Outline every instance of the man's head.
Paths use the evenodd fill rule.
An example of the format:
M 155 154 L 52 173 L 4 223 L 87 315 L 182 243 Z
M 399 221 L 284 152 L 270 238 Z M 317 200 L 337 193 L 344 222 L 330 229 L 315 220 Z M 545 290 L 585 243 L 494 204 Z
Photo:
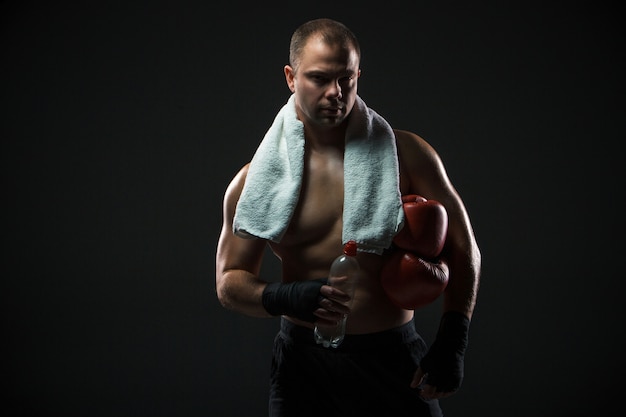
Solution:
M 321 18 L 306 22 L 297 28 L 294 32 L 291 38 L 289 53 L 289 64 L 296 72 L 305 46 L 310 37 L 315 36 L 321 36 L 323 42 L 329 45 L 339 45 L 347 48 L 351 48 L 356 52 L 359 62 L 361 57 L 360 45 L 355 35 L 350 29 L 340 22 L 326 18 Z
M 290 64 L 285 66 L 285 74 L 288 86 L 296 96 L 296 104 L 299 116 L 305 122 L 327 127 L 334 127 L 342 123 L 352 110 L 357 92 L 357 81 L 360 75 L 360 46 L 354 34 L 344 25 L 334 20 L 322 18 L 303 23 L 292 35 L 290 47 Z

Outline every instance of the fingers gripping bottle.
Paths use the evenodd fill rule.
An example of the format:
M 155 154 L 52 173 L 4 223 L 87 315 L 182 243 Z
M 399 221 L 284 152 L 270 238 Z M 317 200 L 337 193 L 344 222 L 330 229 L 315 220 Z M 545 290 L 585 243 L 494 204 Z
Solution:
M 357 244 L 354 240 L 350 240 L 344 245 L 343 254 L 337 257 L 331 265 L 329 273 L 328 285 L 335 287 L 348 294 L 351 298 L 347 305 L 349 308 L 354 295 L 355 283 L 358 277 L 359 265 L 356 257 L 357 251 Z M 347 313 L 336 325 L 330 326 L 315 326 L 314 335 L 316 343 L 321 344 L 325 347 L 330 347 L 337 348 L 342 342 L 345 335 L 345 329 L 347 318 Z

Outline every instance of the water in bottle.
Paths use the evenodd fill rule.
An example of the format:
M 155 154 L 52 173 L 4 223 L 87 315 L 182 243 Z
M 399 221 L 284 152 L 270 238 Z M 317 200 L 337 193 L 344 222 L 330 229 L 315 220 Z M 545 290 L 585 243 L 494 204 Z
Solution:
M 343 253 L 334 260 L 329 271 L 328 285 L 335 287 L 350 295 L 351 301 L 354 294 L 355 282 L 358 276 L 359 266 L 356 256 L 357 250 L 357 245 L 355 241 L 351 240 L 344 244 Z M 336 348 L 341 344 L 345 336 L 345 330 L 347 318 L 347 314 L 334 326 L 316 326 L 314 332 L 316 342 L 326 347 L 331 347 Z M 351 305 L 349 301 L 348 307 Z

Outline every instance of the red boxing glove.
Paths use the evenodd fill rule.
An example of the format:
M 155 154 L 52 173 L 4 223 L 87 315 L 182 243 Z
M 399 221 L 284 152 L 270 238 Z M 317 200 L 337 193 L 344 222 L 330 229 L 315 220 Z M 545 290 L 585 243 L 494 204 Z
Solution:
M 410 252 L 397 248 L 386 258 L 381 274 L 381 282 L 384 290 L 391 301 L 400 308 L 413 310 L 429 304 L 439 297 L 448 284 L 449 272 L 447 264 L 442 261 L 432 262 L 423 259 Z
M 434 200 L 428 200 L 420 196 L 413 194 L 402 196 L 405 219 L 405 224 L 403 228 L 393 239 L 394 246 L 390 252 L 386 254 L 381 274 L 381 281 L 383 288 L 392 302 L 403 309 L 417 309 L 434 301 L 446 288 L 449 277 L 449 270 L 447 264 L 440 260 L 435 260 L 442 250 L 446 239 L 448 223 L 447 213 L 443 205 Z
M 441 252 L 445 243 L 448 226 L 448 219 L 447 212 L 441 203 L 435 200 L 428 200 L 420 195 L 411 194 L 402 196 L 403 207 L 405 216 L 404 226 L 394 238 L 393 243 L 397 246 L 405 250 L 410 251 L 420 256 L 430 259 L 436 258 Z

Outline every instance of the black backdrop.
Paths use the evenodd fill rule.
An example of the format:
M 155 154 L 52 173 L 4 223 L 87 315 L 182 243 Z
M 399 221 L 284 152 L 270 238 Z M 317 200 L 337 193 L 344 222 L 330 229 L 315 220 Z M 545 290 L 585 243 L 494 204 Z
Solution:
M 221 222 L 221 199 L 229 179 L 250 156 L 289 92 L 282 74 L 292 30 L 306 19 L 324 16 L 340 19 L 355 31 L 363 46 L 361 97 L 396 127 L 414 131 L 429 140 L 441 154 L 473 220 L 484 261 L 482 284 L 471 332 L 464 385 L 457 395 L 442 402 L 447 417 L 597 416 L 619 402 L 624 385 L 623 169 L 620 143 L 625 138 L 624 31 L 617 9 L 606 2 L 459 2 L 455 5 L 433 1 L 368 3 L 364 2 L 260 3 L 251 10 L 237 2 L 64 2 L 4 1 L 0 3 L 0 44 L 2 55 L 2 286 L 3 407 L 10 416 L 265 416 L 270 351 L 277 321 L 244 317 L 223 309 L 214 295 L 214 255 Z M 440 301 L 417 313 L 417 326 L 428 341 L 433 338 Z M 276 263 L 269 259 L 263 272 L 275 278 Z

